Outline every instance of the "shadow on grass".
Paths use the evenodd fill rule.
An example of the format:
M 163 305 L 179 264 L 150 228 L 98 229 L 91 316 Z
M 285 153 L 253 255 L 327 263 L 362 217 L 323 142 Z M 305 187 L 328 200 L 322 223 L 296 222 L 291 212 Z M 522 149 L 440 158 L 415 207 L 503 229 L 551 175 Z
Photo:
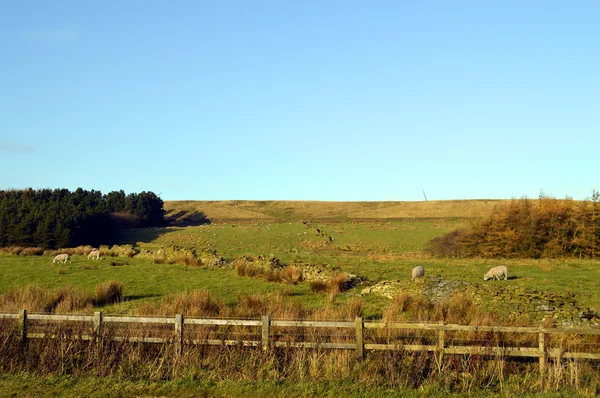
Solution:
M 173 211 L 169 211 L 166 215 L 166 218 L 170 225 L 175 226 L 198 226 L 208 224 L 210 223 L 210 221 L 203 212 L 194 211 L 190 212 L 188 211 L 181 211 L 177 212 Z
M 166 218 L 169 226 L 163 227 L 140 228 L 128 229 L 123 229 L 118 232 L 116 242 L 118 244 L 129 244 L 136 247 L 138 243 L 150 243 L 156 240 L 162 235 L 172 231 L 174 227 L 198 226 L 211 223 L 210 221 L 203 212 L 193 212 L 181 211 L 176 213 L 172 212 L 167 213 Z
M 144 299 L 149 298 L 161 297 L 163 295 L 161 294 L 156 294 L 152 293 L 154 294 L 133 295 L 128 295 L 123 297 L 123 301 L 131 301 Z
M 172 229 L 168 227 L 155 227 L 151 228 L 142 228 L 123 230 L 119 231 L 116 240 L 118 245 L 129 244 L 135 246 L 140 242 L 143 243 L 149 243 L 156 240 L 162 235 L 170 231 Z

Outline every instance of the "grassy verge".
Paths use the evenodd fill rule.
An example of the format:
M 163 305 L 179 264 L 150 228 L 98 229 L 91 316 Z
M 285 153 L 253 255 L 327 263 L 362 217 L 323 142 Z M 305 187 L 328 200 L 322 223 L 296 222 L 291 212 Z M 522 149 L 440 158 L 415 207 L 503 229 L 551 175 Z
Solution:
M 75 378 L 67 376 L 54 376 L 42 377 L 32 374 L 23 373 L 18 375 L 0 375 L 0 397 L 42 397 L 73 396 L 95 398 L 126 397 L 213 397 L 218 398 L 235 397 L 260 398 L 264 397 L 285 398 L 334 397 L 362 398 L 431 397 L 510 397 L 516 396 L 534 398 L 594 396 L 568 389 L 558 392 L 523 392 L 516 388 L 507 388 L 504 392 L 483 391 L 464 393 L 453 393 L 434 388 L 413 389 L 395 388 L 360 387 L 348 382 L 315 383 L 225 381 L 221 382 L 213 382 L 190 379 L 182 379 L 175 381 L 156 382 L 121 380 L 110 378 Z

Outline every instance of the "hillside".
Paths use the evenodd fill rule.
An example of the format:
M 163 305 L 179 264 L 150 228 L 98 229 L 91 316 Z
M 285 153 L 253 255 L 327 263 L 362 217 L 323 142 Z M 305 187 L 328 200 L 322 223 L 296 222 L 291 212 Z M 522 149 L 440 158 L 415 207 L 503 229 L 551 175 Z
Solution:
M 438 201 L 404 202 L 337 202 L 315 201 L 252 201 L 231 200 L 227 201 L 165 201 L 164 206 L 168 217 L 182 223 L 193 223 L 201 219 L 203 215 L 211 221 L 248 219 L 281 220 L 322 219 L 383 219 L 406 218 L 416 219 L 421 218 L 471 218 L 484 216 L 490 213 L 494 206 L 502 202 L 502 200 L 460 200 Z

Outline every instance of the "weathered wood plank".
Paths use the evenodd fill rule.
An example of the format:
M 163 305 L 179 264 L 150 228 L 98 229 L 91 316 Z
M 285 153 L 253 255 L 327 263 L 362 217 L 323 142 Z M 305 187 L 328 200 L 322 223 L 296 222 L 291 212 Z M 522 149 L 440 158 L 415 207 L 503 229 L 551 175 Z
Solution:
M 0 319 L 17 319 L 19 318 L 19 314 L 0 314 Z
M 554 334 L 567 334 L 588 335 L 600 335 L 600 329 L 573 328 L 543 328 L 543 333 Z
M 271 326 L 280 327 L 318 327 L 341 328 L 355 328 L 355 322 L 351 321 L 347 322 L 318 321 L 303 321 L 281 320 L 271 320 Z
M 417 323 L 395 322 L 365 322 L 364 328 L 383 329 L 403 329 L 424 330 L 441 331 L 439 330 L 450 331 L 484 332 L 500 332 L 523 333 L 538 333 L 540 328 L 534 327 L 516 327 L 494 326 L 477 326 L 457 325 L 447 324 L 449 325 Z
M 438 350 L 438 345 L 413 345 L 391 344 L 378 344 L 370 343 L 365 345 L 365 350 L 396 350 L 419 351 L 434 351 Z
M 80 315 L 68 315 L 46 314 L 28 314 L 28 320 L 37 320 L 60 321 L 66 321 L 87 322 L 92 322 L 94 316 Z
M 327 343 L 305 342 L 279 342 L 275 342 L 275 346 L 278 347 L 301 348 L 320 348 L 339 349 L 343 349 L 356 350 L 356 343 Z
M 600 353 L 596 353 L 574 352 L 566 352 L 559 348 L 552 348 L 547 350 L 547 356 L 553 358 L 561 358 L 584 359 L 600 359 Z
M 194 339 L 189 342 L 196 345 L 203 345 L 226 346 L 233 346 L 237 345 L 259 347 L 262 343 L 262 341 L 246 340 L 227 340 L 205 339 Z
M 513 356 L 516 357 L 540 357 L 540 352 L 538 348 L 528 347 L 491 347 L 469 346 L 452 346 L 444 348 L 444 353 L 448 354 L 477 355 Z
M 175 324 L 175 318 L 161 318 L 139 317 L 122 317 L 106 316 L 102 318 L 104 323 L 140 323 L 163 324 Z
M 421 323 L 417 323 L 395 322 L 364 322 L 364 328 L 371 329 L 383 329 L 387 328 L 394 329 L 417 329 L 421 330 L 426 328 L 429 324 Z
M 216 319 L 199 319 L 185 318 L 185 324 L 190 325 L 213 325 L 236 326 L 261 326 L 261 321 L 257 320 L 238 320 Z

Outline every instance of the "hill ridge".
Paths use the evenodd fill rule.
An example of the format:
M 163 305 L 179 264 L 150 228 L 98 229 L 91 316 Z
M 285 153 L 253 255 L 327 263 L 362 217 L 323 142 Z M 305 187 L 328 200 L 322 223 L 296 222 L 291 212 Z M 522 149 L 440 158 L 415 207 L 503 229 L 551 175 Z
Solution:
M 182 222 L 189 221 L 199 217 L 204 217 L 210 220 L 225 220 L 248 219 L 273 220 L 328 219 L 383 219 L 406 218 L 475 218 L 488 215 L 496 205 L 509 200 L 505 199 L 466 199 L 462 200 L 416 201 L 311 201 L 289 200 L 239 200 L 197 201 L 191 200 L 165 201 L 165 209 L 169 218 Z

